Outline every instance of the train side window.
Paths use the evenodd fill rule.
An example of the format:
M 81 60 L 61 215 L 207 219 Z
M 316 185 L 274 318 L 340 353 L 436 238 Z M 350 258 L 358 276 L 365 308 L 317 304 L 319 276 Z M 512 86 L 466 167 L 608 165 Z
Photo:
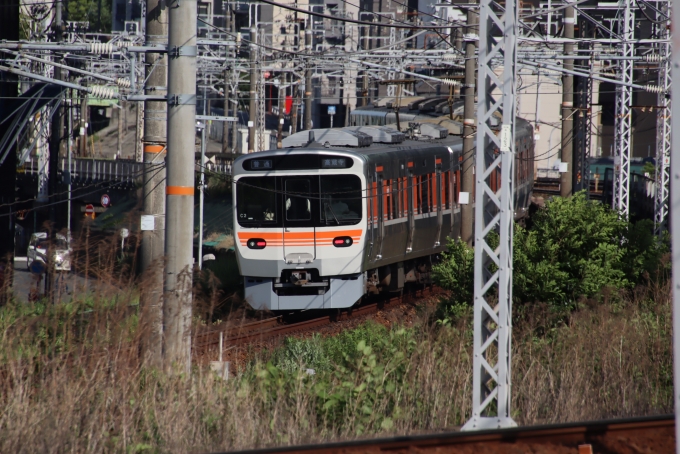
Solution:
M 384 220 L 391 220 L 393 215 L 392 210 L 392 205 L 391 180 L 384 180 L 384 202 L 385 209 Z
M 378 218 L 378 187 L 377 182 L 374 181 L 372 184 L 372 222 L 376 222 Z
M 444 181 L 443 196 L 444 204 L 443 209 L 447 209 L 451 208 L 450 205 L 450 192 L 451 184 L 450 180 L 451 176 L 451 172 L 450 171 L 446 171 L 444 175 Z
M 420 214 L 421 210 L 420 197 L 421 192 L 420 188 L 419 179 L 417 176 L 412 178 L 414 190 L 413 197 L 413 209 L 415 214 Z
M 430 198 L 429 183 L 430 185 L 429 179 L 430 175 L 422 175 L 420 178 L 421 182 L 420 189 L 421 193 L 421 197 L 422 213 L 428 213 L 430 210 Z
M 384 220 L 385 211 L 384 200 L 384 180 L 381 178 L 379 178 L 379 182 L 377 186 L 378 211 L 377 215 L 379 220 Z
M 396 219 L 400 217 L 399 202 L 400 197 L 399 196 L 400 192 L 399 185 L 399 179 L 397 178 L 392 181 L 392 206 L 393 218 Z
M 430 206 L 432 207 L 431 211 L 437 211 L 439 206 L 441 202 L 441 199 L 440 192 L 441 194 L 440 176 L 438 172 L 433 173 L 435 174 L 431 174 L 431 187 L 430 202 Z
M 404 216 L 408 216 L 409 210 L 408 195 L 410 192 L 410 188 L 409 181 L 408 177 L 404 177 L 403 179 L 402 177 L 402 193 L 403 203 L 402 205 L 403 209 L 402 211 Z
M 445 208 L 442 204 L 443 199 L 442 196 L 442 186 L 441 181 L 442 175 L 441 171 L 437 171 L 439 172 L 436 172 L 436 190 L 434 193 L 434 197 L 436 197 L 436 201 L 437 211 L 441 211 Z

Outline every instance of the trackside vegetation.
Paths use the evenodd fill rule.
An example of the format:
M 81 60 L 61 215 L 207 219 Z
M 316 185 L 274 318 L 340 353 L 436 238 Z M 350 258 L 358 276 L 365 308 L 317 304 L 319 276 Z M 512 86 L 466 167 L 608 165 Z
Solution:
M 69 304 L 10 303 L 0 308 L 0 452 L 115 452 L 140 453 L 220 451 L 452 429 L 469 419 L 471 408 L 471 272 L 473 256 L 468 246 L 453 241 L 437 269 L 438 282 L 451 291 L 434 312 L 424 307 L 412 326 L 366 323 L 336 335 L 289 338 L 277 346 L 261 351 L 243 350 L 246 359 L 226 382 L 198 360 L 189 375 L 169 375 L 148 366 L 138 354 L 147 334 L 135 301 L 138 290 L 129 285 L 113 295 L 78 295 Z M 521 291 L 515 283 L 515 320 L 513 330 L 513 418 L 522 425 L 668 413 L 673 411 L 671 336 L 671 307 L 666 245 L 652 237 L 644 224 L 630 225 L 578 196 L 571 201 L 551 202 L 534 219 L 532 229 L 516 231 L 516 278 L 526 278 Z M 553 269 L 551 285 L 529 279 L 533 271 L 549 275 Z M 566 238 L 569 229 L 582 233 L 582 239 Z
M 516 225 L 513 243 L 513 298 L 516 305 L 544 303 L 557 312 L 568 312 L 578 307 L 578 303 L 591 298 L 599 299 L 647 284 L 662 284 L 670 275 L 669 238 L 659 239 L 653 234 L 653 222 L 645 220 L 632 224 L 605 205 L 586 199 L 585 193 L 581 192 L 570 198 L 553 198 L 532 217 L 530 230 Z M 451 291 L 451 297 L 443 302 L 440 315 L 444 317 L 450 312 L 454 314 L 472 301 L 474 250 L 457 240 L 449 240 L 448 251 L 434 268 L 435 282 Z

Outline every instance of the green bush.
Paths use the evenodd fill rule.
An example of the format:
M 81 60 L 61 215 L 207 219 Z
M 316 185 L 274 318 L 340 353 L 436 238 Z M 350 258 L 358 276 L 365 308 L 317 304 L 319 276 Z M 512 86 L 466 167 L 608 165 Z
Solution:
M 300 386 L 307 388 L 307 392 L 314 396 L 319 425 L 329 428 L 342 427 L 348 419 L 352 419 L 356 434 L 391 429 L 395 420 L 404 413 L 396 404 L 397 388 L 402 395 L 408 391 L 404 385 L 409 355 L 416 347 L 414 330 L 400 329 L 387 330 L 384 326 L 369 322 L 355 329 L 344 331 L 336 336 L 326 338 L 316 335 L 307 339 L 287 338 L 283 347 L 273 351 L 269 363 L 256 365 L 254 371 L 258 379 L 258 386 L 261 393 L 271 396 L 297 395 Z M 310 376 L 305 373 L 306 369 L 314 369 L 314 374 Z
M 533 225 L 530 230 L 515 225 L 514 244 L 514 275 L 513 296 L 517 303 L 543 302 L 555 308 L 572 310 L 581 297 L 598 297 L 604 289 L 626 289 L 642 283 L 648 279 L 656 281 L 665 277 L 669 270 L 664 260 L 668 253 L 668 240 L 661 241 L 653 235 L 653 224 L 647 220 L 632 224 L 605 205 L 586 199 L 584 192 L 569 198 L 555 198 L 547 202 L 545 208 L 538 211 L 532 219 Z M 435 282 L 451 292 L 451 297 L 444 301 L 439 315 L 445 318 L 461 313 L 473 300 L 474 251 L 462 242 L 450 240 L 442 262 L 432 268 Z
M 632 287 L 648 277 L 658 278 L 661 259 L 668 247 L 654 236 L 651 221 L 641 221 L 632 225 L 606 205 L 586 199 L 585 193 L 581 192 L 570 198 L 554 198 L 535 214 L 531 231 L 517 226 L 514 238 L 514 297 L 519 302 L 542 302 L 555 306 L 573 308 L 580 297 L 597 297 L 606 288 L 623 289 Z
M 474 250 L 461 240 L 448 238 L 447 251 L 442 254 L 442 261 L 433 266 L 433 279 L 436 284 L 450 292 L 449 296 L 442 298 L 436 315 L 437 319 L 444 321 L 454 321 L 468 314 L 470 305 L 473 299 L 474 283 Z

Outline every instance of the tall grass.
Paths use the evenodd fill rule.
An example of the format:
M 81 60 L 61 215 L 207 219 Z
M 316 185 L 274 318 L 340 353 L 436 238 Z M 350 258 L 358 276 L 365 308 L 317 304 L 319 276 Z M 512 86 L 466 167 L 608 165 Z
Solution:
M 288 340 L 279 348 L 250 355 L 248 365 L 225 382 L 199 362 L 189 375 L 166 375 L 147 366 L 140 358 L 139 346 L 145 335 L 136 306 L 128 304 L 135 293 L 128 289 L 115 295 L 82 294 L 67 304 L 9 304 L 0 309 L 0 452 L 149 452 L 229 450 L 399 433 L 403 434 L 455 428 L 469 418 L 471 398 L 471 335 L 469 314 L 463 313 L 450 325 L 431 324 L 426 313 L 415 328 L 388 328 L 371 323 L 335 336 Z M 628 298 L 611 298 L 583 305 L 567 319 L 554 320 L 549 310 L 536 304 L 517 313 L 513 341 L 513 417 L 522 425 L 672 412 L 671 308 L 668 287 L 646 289 Z

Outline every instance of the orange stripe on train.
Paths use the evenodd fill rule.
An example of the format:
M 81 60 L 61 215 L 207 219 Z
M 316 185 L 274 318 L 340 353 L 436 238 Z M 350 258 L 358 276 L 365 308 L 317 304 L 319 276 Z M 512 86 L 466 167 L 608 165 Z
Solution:
M 244 240 L 252 238 L 261 238 L 265 240 L 281 240 L 285 237 L 286 241 L 291 240 L 312 240 L 316 237 L 317 240 L 322 239 L 331 239 L 340 236 L 349 236 L 353 238 L 361 238 L 362 230 L 347 230 L 345 231 L 318 231 L 315 236 L 314 231 L 306 232 L 250 232 L 244 231 L 238 232 L 239 239 Z

